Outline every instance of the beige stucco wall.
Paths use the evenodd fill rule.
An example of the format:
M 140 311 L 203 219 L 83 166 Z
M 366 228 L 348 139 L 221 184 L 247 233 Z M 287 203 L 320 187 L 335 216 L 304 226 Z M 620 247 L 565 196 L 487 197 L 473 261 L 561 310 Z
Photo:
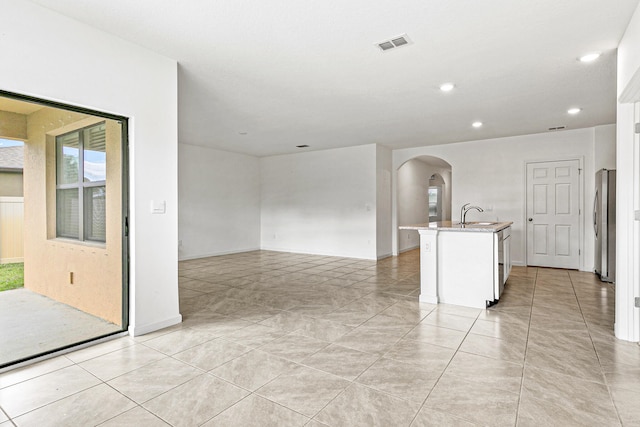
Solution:
M 27 138 L 27 115 L 4 111 L 0 111 L 0 137 L 24 140 Z
M 51 108 L 44 108 L 29 115 L 27 119 L 27 139 L 25 145 L 24 173 L 25 213 L 25 287 L 29 289 L 119 325 L 122 325 L 122 240 L 121 217 L 122 207 L 121 130 L 118 122 Z M 56 238 L 55 179 L 55 136 L 102 121 L 106 122 L 107 139 L 106 144 L 107 177 L 106 196 L 106 244 L 88 243 Z M 70 283 L 70 273 L 73 273 L 73 283 Z
M 23 197 L 23 174 L 18 172 L 4 172 L 0 171 L 0 197 Z

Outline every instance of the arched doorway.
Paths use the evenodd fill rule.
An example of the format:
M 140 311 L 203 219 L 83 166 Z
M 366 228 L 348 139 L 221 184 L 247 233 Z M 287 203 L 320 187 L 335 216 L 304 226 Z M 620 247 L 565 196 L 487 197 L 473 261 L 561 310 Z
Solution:
M 404 225 L 451 220 L 452 168 L 450 164 L 441 158 L 426 155 L 413 158 L 403 163 L 397 170 L 396 189 L 396 213 L 397 225 Z M 397 254 L 419 247 L 419 237 L 416 231 L 403 230 L 394 232 L 396 242 Z

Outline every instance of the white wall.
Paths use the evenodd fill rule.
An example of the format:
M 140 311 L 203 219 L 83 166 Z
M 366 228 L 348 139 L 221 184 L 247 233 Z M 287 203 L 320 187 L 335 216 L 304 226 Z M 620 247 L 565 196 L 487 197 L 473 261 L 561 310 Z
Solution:
M 262 249 L 372 259 L 377 259 L 376 210 L 376 144 L 261 158 L 261 245 Z
M 525 211 L 525 162 L 575 158 L 583 159 L 583 182 L 585 196 L 581 207 L 587 218 L 591 213 L 591 204 L 593 200 L 595 175 L 593 159 L 594 128 L 576 130 L 520 136 L 462 143 L 397 150 L 393 152 L 393 162 L 396 169 L 409 159 L 424 155 L 439 157 L 452 165 L 452 219 L 459 220 L 459 206 L 469 202 L 484 208 L 486 212 L 480 213 L 473 211 L 468 219 L 472 220 L 513 221 L 512 236 L 512 259 L 515 264 L 524 264 L 526 254 L 524 229 Z M 593 242 L 594 238 L 592 228 L 583 226 L 584 234 L 584 248 L 581 269 L 589 271 L 593 270 Z M 394 245 L 394 254 L 398 250 L 397 241 Z
M 443 195 L 443 209 L 442 216 L 443 220 L 452 220 L 452 171 L 449 169 L 440 169 L 439 173 L 442 177 L 445 183 Z
M 437 172 L 444 179 L 443 194 L 443 220 L 451 220 L 451 193 L 450 188 L 451 174 L 448 170 L 430 165 L 418 159 L 411 159 L 402 165 L 397 172 L 397 211 L 398 225 L 408 225 L 429 222 L 428 191 L 430 184 L 430 177 Z M 417 231 L 409 230 L 397 231 L 399 249 L 399 253 L 419 247 L 419 235 Z
M 598 126 L 594 128 L 594 169 L 597 171 L 604 168 L 607 169 L 616 169 L 616 125 L 614 124 L 608 125 Z
M 378 144 L 376 147 L 376 206 L 377 259 L 381 259 L 392 255 L 392 212 L 391 195 L 392 157 L 391 150 Z
M 179 185 L 178 189 L 179 201 L 179 259 L 186 259 L 254 250 L 260 248 L 260 163 L 257 157 L 179 143 Z
M 640 271 L 640 243 L 638 222 L 634 221 L 634 211 L 640 209 L 640 156 L 638 137 L 633 131 L 634 122 L 640 118 L 634 118 L 634 104 L 619 102 L 617 110 L 617 183 L 616 250 L 616 300 L 615 333 L 618 338 L 631 341 L 640 341 L 640 311 L 634 307 L 634 298 L 640 295 Z M 640 5 L 636 10 L 618 48 L 617 81 L 618 97 L 631 85 L 636 85 L 640 68 Z M 635 101 L 640 101 L 637 95 Z
M 0 17 L 2 64 L 0 68 L 0 89 L 121 115 L 129 117 L 130 155 L 130 268 L 130 332 L 137 335 L 182 321 L 178 307 L 177 262 L 177 62 L 161 56 L 26 1 L 2 0 Z M 166 201 L 167 212 L 163 215 L 150 215 L 151 200 Z

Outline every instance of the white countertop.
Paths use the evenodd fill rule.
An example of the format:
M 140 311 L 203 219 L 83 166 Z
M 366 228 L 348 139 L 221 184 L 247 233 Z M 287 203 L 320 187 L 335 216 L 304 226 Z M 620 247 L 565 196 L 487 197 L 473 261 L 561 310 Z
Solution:
M 450 231 L 484 232 L 498 232 L 512 225 L 514 222 L 491 222 L 487 221 L 485 222 L 479 221 L 473 222 L 469 222 L 463 225 L 458 222 L 446 221 L 435 222 L 400 226 L 399 229 L 408 230 L 427 230 Z

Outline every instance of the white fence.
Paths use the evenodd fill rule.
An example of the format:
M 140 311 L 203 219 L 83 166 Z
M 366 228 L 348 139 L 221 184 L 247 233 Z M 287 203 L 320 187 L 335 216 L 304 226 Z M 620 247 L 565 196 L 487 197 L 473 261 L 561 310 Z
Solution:
M 24 258 L 23 250 L 24 248 L 23 239 L 24 221 L 24 197 L 0 197 L 0 264 L 23 262 Z

